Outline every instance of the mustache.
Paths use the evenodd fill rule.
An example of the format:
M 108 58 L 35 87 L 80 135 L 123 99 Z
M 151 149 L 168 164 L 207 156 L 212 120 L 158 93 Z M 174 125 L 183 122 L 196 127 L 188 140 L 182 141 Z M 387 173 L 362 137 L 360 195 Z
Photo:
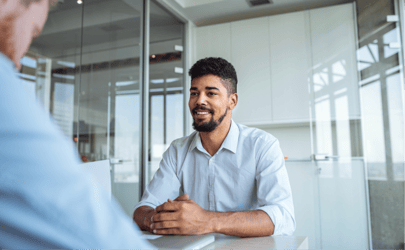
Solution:
M 210 109 L 206 107 L 201 106 L 203 107 L 198 106 L 196 107 L 191 111 L 194 113 L 196 113 L 198 109 L 199 110 L 206 110 L 210 112 L 212 114 L 213 114 L 213 110 Z

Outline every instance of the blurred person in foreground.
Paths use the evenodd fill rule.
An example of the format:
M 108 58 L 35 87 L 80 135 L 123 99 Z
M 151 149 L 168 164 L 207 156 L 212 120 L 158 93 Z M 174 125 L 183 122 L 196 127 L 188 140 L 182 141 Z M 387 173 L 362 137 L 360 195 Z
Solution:
M 49 9 L 57 0 L 0 0 L 0 174 L 0 248 L 133 248 L 144 249 L 153 247 L 141 238 L 141 233 L 132 220 L 126 216 L 115 200 L 109 200 L 107 193 L 97 191 L 102 189 L 94 186 L 88 178 L 92 178 L 79 167 L 80 160 L 72 142 L 68 141 L 55 126 L 50 117 L 37 103 L 35 98 L 26 92 L 17 74 L 21 67 L 20 60 L 28 49 L 32 40 L 40 34 L 46 21 Z
M 158 234 L 179 234 L 184 235 L 216 233 L 245 237 L 251 237 L 275 235 L 292 235 L 295 229 L 295 221 L 292 194 L 284 159 L 278 140 L 274 136 L 259 129 L 246 127 L 231 120 L 232 112 L 238 103 L 237 84 L 237 76 L 234 67 L 226 59 L 209 57 L 197 61 L 190 69 L 191 82 L 189 108 L 194 121 L 193 126 L 196 131 L 190 135 L 173 141 L 163 156 L 159 169 L 147 187 L 140 202 L 136 205 L 133 217 L 141 229 Z M 179 189 L 185 194 L 173 200 L 179 193 Z

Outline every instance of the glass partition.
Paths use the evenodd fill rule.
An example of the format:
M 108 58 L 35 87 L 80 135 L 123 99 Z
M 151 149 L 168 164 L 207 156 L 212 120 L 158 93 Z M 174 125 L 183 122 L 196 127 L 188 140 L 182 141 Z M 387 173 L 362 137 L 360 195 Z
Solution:
M 139 99 L 140 67 L 139 63 L 140 49 L 140 37 L 142 6 L 142 1 L 118 0 L 85 2 L 83 12 L 83 24 L 81 82 L 79 97 L 79 119 L 87 129 L 84 140 L 79 140 L 79 152 L 91 161 L 103 160 L 109 158 L 111 162 L 112 192 L 128 215 L 132 214 L 133 207 L 139 199 L 139 138 L 140 134 L 139 127 L 139 113 L 141 104 Z
M 21 76 L 29 81 L 32 80 L 36 81 L 35 92 L 39 100 L 47 111 L 49 110 L 54 119 L 65 135 L 77 144 L 78 142 L 77 126 L 78 122 L 78 95 L 80 87 L 80 76 L 81 48 L 82 32 L 81 28 L 82 24 L 82 6 L 73 1 L 66 1 L 50 11 L 47 22 L 40 36 L 32 42 L 29 51 L 22 60 L 23 66 L 21 70 Z M 29 79 L 27 75 L 33 76 Z
M 404 113 L 403 56 L 400 25 L 404 25 L 403 20 L 399 18 L 401 12 L 398 6 L 405 6 L 396 0 L 383 1 L 371 0 L 359 0 L 357 5 L 358 19 L 358 40 L 357 60 L 360 79 L 359 83 L 363 121 L 364 151 L 367 167 L 367 175 L 370 215 L 371 223 L 372 247 L 376 249 L 391 249 L 404 247 L 404 158 L 405 153 L 404 142 Z M 398 20 L 389 21 L 389 16 L 396 16 Z
M 149 128 L 150 132 L 149 145 L 149 164 L 146 170 L 147 183 L 151 180 L 158 167 L 163 154 L 173 140 L 184 136 L 184 111 L 183 88 L 184 84 L 183 77 L 184 70 L 183 69 L 183 44 L 184 24 L 180 22 L 168 13 L 160 6 L 155 2 L 151 0 L 150 11 L 150 63 L 149 68 L 150 72 L 149 76 L 150 82 L 149 86 L 150 92 L 150 105 Z
M 27 85 L 26 91 L 37 95 L 39 102 L 49 111 L 60 128 L 68 138 L 74 141 L 83 162 L 110 159 L 111 167 L 112 193 L 127 214 L 132 217 L 133 207 L 139 200 L 140 168 L 144 167 L 149 174 L 157 170 L 139 164 L 139 157 L 142 146 L 140 140 L 140 112 L 143 107 L 140 99 L 141 75 L 140 55 L 142 50 L 141 31 L 141 18 L 143 10 L 143 1 L 123 0 L 85 0 L 81 2 L 74 0 L 59 1 L 57 7 L 50 11 L 48 20 L 41 35 L 32 44 L 26 56 L 22 59 L 23 66 L 19 75 Z M 155 159 L 160 159 L 168 141 L 183 135 L 183 79 L 182 74 L 175 73 L 174 69 L 183 67 L 182 54 L 183 24 L 152 2 L 150 13 L 150 61 L 151 109 L 150 120 L 151 128 L 149 138 L 153 141 L 154 151 L 150 151 Z

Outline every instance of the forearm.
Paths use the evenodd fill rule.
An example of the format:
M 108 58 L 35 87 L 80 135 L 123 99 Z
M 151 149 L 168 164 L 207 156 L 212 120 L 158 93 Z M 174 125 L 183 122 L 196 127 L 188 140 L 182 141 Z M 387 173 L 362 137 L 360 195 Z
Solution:
M 274 234 L 274 225 L 267 213 L 261 210 L 256 210 L 252 211 L 230 212 L 210 212 L 210 225 L 213 232 L 218 233 L 235 236 L 244 237 L 253 237 L 268 236 Z
M 156 210 L 151 207 L 147 206 L 141 206 L 135 210 L 133 215 L 133 219 L 137 224 L 141 230 L 143 230 L 150 231 L 151 217 L 156 214 Z

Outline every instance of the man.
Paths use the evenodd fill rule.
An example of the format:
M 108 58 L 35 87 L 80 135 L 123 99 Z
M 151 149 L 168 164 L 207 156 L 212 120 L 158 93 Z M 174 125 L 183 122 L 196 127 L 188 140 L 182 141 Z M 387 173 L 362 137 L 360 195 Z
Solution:
M 261 130 L 247 127 L 236 123 L 231 120 L 232 111 L 238 103 L 236 72 L 232 65 L 222 58 L 207 58 L 197 61 L 190 70 L 191 82 L 189 108 L 194 121 L 193 126 L 196 131 L 189 136 L 175 140 L 164 154 L 159 169 L 145 191 L 141 201 L 135 208 L 134 219 L 140 228 L 158 234 L 179 234 L 184 235 L 209 233 L 213 232 L 244 237 L 276 235 L 291 235 L 295 229 L 294 211 L 291 191 L 283 156 L 277 139 Z M 179 189 L 185 194 L 173 200 L 179 193 Z
M 21 66 L 20 60 L 28 49 L 32 39 L 39 35 L 46 21 L 49 8 L 55 1 L 49 0 L 0 0 L 0 174 L 0 248 L 107 248 L 154 248 L 140 238 L 141 233 L 132 220 L 125 215 L 116 202 L 109 200 L 107 192 L 98 192 L 102 189 L 93 186 L 89 175 L 80 168 L 78 156 L 74 151 L 74 145 L 63 136 L 50 120 L 49 116 L 25 90 L 16 73 Z

